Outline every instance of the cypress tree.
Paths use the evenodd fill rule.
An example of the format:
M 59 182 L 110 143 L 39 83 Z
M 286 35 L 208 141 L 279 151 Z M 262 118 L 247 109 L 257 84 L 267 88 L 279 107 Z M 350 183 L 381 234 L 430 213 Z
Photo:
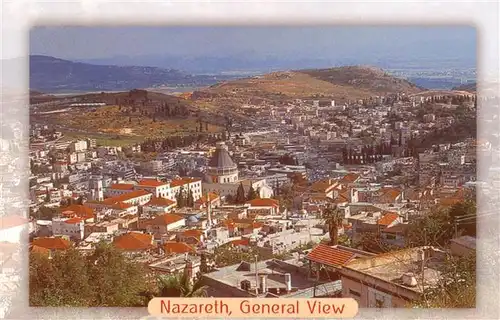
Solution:
M 246 201 L 244 188 L 242 183 L 241 182 L 237 190 L 235 202 L 238 204 L 242 204 Z
M 254 186 L 250 186 L 250 188 L 248 192 L 247 198 L 247 202 L 248 201 L 258 198 L 258 194 L 257 193 L 253 187 Z

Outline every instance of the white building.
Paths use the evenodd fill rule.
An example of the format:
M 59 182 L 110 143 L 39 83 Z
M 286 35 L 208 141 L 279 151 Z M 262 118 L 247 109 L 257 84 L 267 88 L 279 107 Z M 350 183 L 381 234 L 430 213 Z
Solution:
M 80 241 L 84 239 L 84 220 L 80 218 L 52 218 L 52 231 L 54 236 L 68 236 L 71 240 L 75 240 Z
M 67 161 L 70 163 L 68 164 L 73 164 L 77 163 L 78 159 L 77 154 L 73 152 L 73 153 L 68 154 L 67 159 Z
M 86 151 L 87 149 L 87 141 L 83 140 L 79 140 L 81 141 L 72 142 L 74 143 L 70 144 L 70 150 L 74 152 L 79 152 Z
M 187 194 L 188 190 L 190 190 L 194 201 L 196 201 L 202 197 L 202 180 L 195 178 L 182 178 L 171 181 L 170 186 L 170 193 L 171 197 L 168 199 L 175 200 L 177 195 L 181 189 Z

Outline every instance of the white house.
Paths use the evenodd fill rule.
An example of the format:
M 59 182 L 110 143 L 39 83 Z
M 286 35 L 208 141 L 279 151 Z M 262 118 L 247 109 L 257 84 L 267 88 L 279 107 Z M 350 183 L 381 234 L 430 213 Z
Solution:
M 80 218 L 74 217 L 76 218 L 52 218 L 52 231 L 54 236 L 68 236 L 71 240 L 75 240 L 80 241 L 84 239 L 84 220 Z

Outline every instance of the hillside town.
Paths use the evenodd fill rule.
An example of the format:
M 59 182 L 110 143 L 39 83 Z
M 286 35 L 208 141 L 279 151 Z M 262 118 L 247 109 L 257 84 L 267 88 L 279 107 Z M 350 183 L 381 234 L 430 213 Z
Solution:
M 394 94 L 341 103 L 330 100 L 298 100 L 278 105 L 242 105 L 239 111 L 252 117 L 251 121 L 234 121 L 220 134 L 177 147 L 151 141 L 123 146 L 105 145 L 92 137 L 72 139 L 48 124 L 30 123 L 30 253 L 53 259 L 69 249 L 90 256 L 102 243 L 118 250 L 128 258 L 146 268 L 146 275 L 182 276 L 203 286 L 205 295 L 212 297 L 292 297 L 296 298 L 347 297 L 356 299 L 361 307 L 406 307 L 418 303 L 447 276 L 442 269 L 449 257 L 475 256 L 476 217 L 477 157 L 499 159 L 500 148 L 475 138 L 476 96 L 472 94 L 418 95 Z M 81 108 L 99 108 L 101 102 L 96 100 Z M 494 194 L 495 186 L 482 186 L 482 192 Z M 439 214 L 445 215 L 447 220 L 440 225 Z

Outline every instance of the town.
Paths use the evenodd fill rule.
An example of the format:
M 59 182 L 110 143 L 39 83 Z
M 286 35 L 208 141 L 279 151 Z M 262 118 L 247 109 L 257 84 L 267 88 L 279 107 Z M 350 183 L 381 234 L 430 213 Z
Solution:
M 429 307 L 458 307 L 475 303 L 475 264 L 477 156 L 498 154 L 498 149 L 488 142 L 476 139 L 475 128 L 477 105 L 475 94 L 462 92 L 437 93 L 425 92 L 417 94 L 400 93 L 342 102 L 325 99 L 298 99 L 279 104 L 242 105 L 238 111 L 251 117 L 251 121 L 228 120 L 223 131 L 198 139 L 186 137 L 180 142 L 150 140 L 123 146 L 105 145 L 93 137 L 70 138 L 50 124 L 32 122 L 30 126 L 30 304 L 40 306 L 145 306 L 151 297 L 291 297 L 295 298 L 346 297 L 357 299 L 360 307 L 410 307 L 424 303 Z M 468 262 L 463 280 L 446 271 L 447 263 L 453 259 Z M 95 99 L 81 106 L 71 102 L 59 108 L 101 108 L 107 104 Z M 454 291 L 445 300 L 438 284 L 454 280 Z M 90 282 L 102 291 L 97 298 L 87 293 Z M 99 260 L 109 271 L 96 269 Z M 81 268 L 88 270 L 87 278 L 81 278 Z M 85 262 L 88 257 L 96 262 L 86 266 Z M 57 274 L 62 267 L 67 274 Z M 200 131 L 206 126 L 200 121 Z

